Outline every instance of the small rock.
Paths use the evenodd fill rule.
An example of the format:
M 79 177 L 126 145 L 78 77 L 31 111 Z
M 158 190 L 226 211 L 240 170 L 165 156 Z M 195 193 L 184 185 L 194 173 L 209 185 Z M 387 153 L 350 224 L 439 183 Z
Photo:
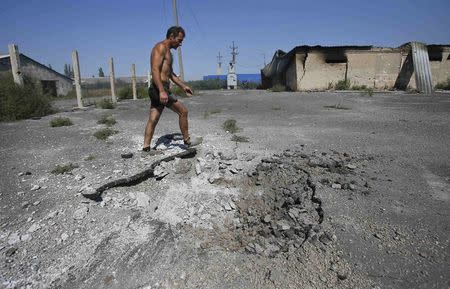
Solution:
M 32 233 L 40 229 L 42 227 L 37 223 L 33 223 L 35 224 L 32 224 L 28 230 L 29 233 Z
M 356 168 L 356 166 L 351 164 L 347 164 L 346 167 L 347 168 L 351 170 L 357 169 Z
M 32 186 L 31 191 L 35 191 L 40 189 L 41 187 L 38 185 L 33 185 L 33 188 Z
M 29 234 L 25 234 L 21 236 L 20 239 L 23 243 L 24 242 L 31 240 L 31 235 Z
M 381 240 L 382 238 L 382 236 L 380 234 L 376 233 L 372 235 L 374 236 L 374 237 Z
M 50 213 L 46 216 L 46 219 L 51 219 L 55 217 L 55 216 L 59 214 L 59 211 L 54 211 Z
M 21 207 L 24 209 L 30 206 L 30 203 L 27 201 L 23 202 L 22 201 Z
M 26 192 L 22 191 L 17 192 L 17 196 L 18 194 L 19 196 L 24 194 Z
M 70 236 L 66 233 L 62 233 L 61 235 L 61 239 L 63 242 L 67 240 L 69 237 Z
M 348 276 L 347 275 L 345 272 L 338 272 L 337 275 L 338 279 L 341 280 L 346 280 Z
M 125 153 L 121 154 L 121 157 L 125 159 L 128 159 L 133 157 L 133 153 L 129 152 L 127 153 Z
M 223 178 L 219 173 L 215 173 L 211 175 L 208 179 L 209 183 L 214 184 L 218 183 L 219 182 L 224 179 Z
M 20 236 L 16 233 L 14 233 L 10 235 L 8 239 L 8 243 L 9 245 L 13 245 L 19 242 L 20 240 Z
M 202 172 L 200 163 L 196 163 L 195 166 L 195 170 L 197 175 L 200 175 Z
M 120 170 L 113 170 L 113 173 L 116 174 L 120 174 L 124 171 Z
M 75 211 L 73 217 L 76 220 L 81 220 L 85 218 L 89 211 L 88 207 L 81 207 Z
M 145 207 L 149 206 L 150 198 L 148 195 L 143 192 L 137 192 L 136 194 L 137 206 L 140 207 Z
M 227 202 L 223 204 L 223 208 L 227 211 L 231 211 L 232 209 L 232 208 L 228 202 Z
M 83 175 L 79 175 L 79 174 L 75 176 L 75 180 L 78 181 L 80 181 L 86 177 Z
M 37 201 L 32 204 L 35 206 L 36 206 L 40 204 L 40 201 Z
M 333 183 L 332 186 L 333 189 L 341 189 L 341 184 L 335 183 Z
M 5 254 L 7 257 L 11 257 L 16 253 L 17 249 L 18 248 L 12 247 L 8 249 L 5 253 Z
M 237 174 L 238 172 L 238 170 L 234 168 L 231 168 L 230 171 L 232 174 Z
M 264 222 L 266 223 L 270 223 L 271 219 L 272 221 L 271 215 L 266 215 L 263 219 Z
M 226 151 L 228 152 L 219 152 L 220 159 L 223 160 L 236 160 L 237 158 L 237 156 L 235 152 L 231 151 Z
M 354 184 L 349 184 L 349 189 L 353 191 L 357 188 L 356 187 Z

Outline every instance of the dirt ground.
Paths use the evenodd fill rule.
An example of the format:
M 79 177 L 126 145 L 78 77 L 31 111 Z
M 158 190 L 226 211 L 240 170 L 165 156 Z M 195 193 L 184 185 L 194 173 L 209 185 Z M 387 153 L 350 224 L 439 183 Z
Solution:
M 0 124 L 1 139 L 0 190 L 0 288 L 450 288 L 450 215 L 450 94 L 441 93 L 430 96 L 400 93 L 376 93 L 372 96 L 362 93 L 275 93 L 263 91 L 209 91 L 181 101 L 188 107 L 191 134 L 204 137 L 195 156 L 162 163 L 148 180 L 106 190 L 96 202 L 82 195 L 112 181 L 139 173 L 161 158 L 184 150 L 181 140 L 167 136 L 178 132 L 178 117 L 169 110 L 165 111 L 157 128 L 153 144 L 165 154 L 143 158 L 139 151 L 142 145 L 143 131 L 148 115 L 148 100 L 124 100 L 114 110 L 103 110 L 90 106 L 83 110 L 72 110 L 75 100 L 62 100 L 53 104 L 62 112 L 39 119 Z M 92 135 L 106 126 L 96 122 L 103 114 L 111 114 L 118 122 L 112 127 L 119 132 L 103 142 Z M 56 116 L 69 117 L 75 125 L 63 127 L 50 127 L 49 122 Z M 76 164 L 72 171 L 62 174 L 51 173 L 56 165 Z M 240 130 L 235 133 L 226 132 L 221 125 L 233 118 Z M 123 159 L 122 154 L 132 152 L 134 157 Z

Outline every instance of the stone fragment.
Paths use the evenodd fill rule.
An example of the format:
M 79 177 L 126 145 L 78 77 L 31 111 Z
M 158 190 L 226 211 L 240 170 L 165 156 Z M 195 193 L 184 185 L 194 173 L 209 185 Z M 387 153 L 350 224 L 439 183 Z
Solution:
M 341 184 L 335 183 L 333 183 L 332 186 L 333 189 L 341 189 Z
M 61 239 L 63 242 L 67 240 L 69 237 L 70 236 L 66 233 L 62 233 L 61 235 Z
M 30 206 L 30 203 L 27 201 L 21 203 L 21 207 L 24 209 Z
M 235 152 L 231 151 L 227 151 L 225 152 L 220 152 L 219 155 L 221 160 L 236 160 L 237 158 L 237 156 Z
M 14 233 L 10 235 L 8 239 L 8 243 L 9 245 L 13 245 L 19 242 L 20 240 L 20 236 L 16 233 Z
M 148 195 L 143 192 L 137 192 L 136 195 L 137 206 L 140 207 L 145 207 L 149 206 L 150 198 Z
M 35 224 L 32 224 L 28 230 L 29 233 L 32 233 L 40 229 L 42 227 L 37 223 L 33 223 Z
M 12 247 L 8 249 L 5 253 L 5 254 L 7 257 L 11 257 L 16 253 L 17 249 L 16 247 Z M 14 287 L 16 286 L 12 287 L 10 288 L 16 288 Z
M 216 184 L 223 180 L 223 178 L 220 174 L 216 172 L 216 173 L 211 174 L 208 179 L 209 183 L 214 184 Z
M 347 164 L 346 167 L 347 168 L 351 170 L 357 169 L 356 168 L 356 166 L 352 164 Z
M 78 181 L 80 181 L 86 177 L 83 175 L 78 174 L 75 176 L 75 180 Z
M 33 188 L 32 186 L 31 191 L 36 191 L 40 189 L 41 187 L 38 185 L 33 185 Z
M 25 234 L 21 236 L 20 239 L 23 243 L 24 242 L 31 240 L 31 235 L 29 234 Z
M 203 172 L 202 171 L 200 163 L 196 163 L 195 166 L 195 170 L 197 175 L 199 175 Z
M 128 159 L 133 157 L 133 153 L 129 152 L 127 153 L 125 153 L 121 154 L 121 157 L 125 159 Z
M 266 215 L 265 217 L 264 215 L 263 221 L 266 223 L 270 223 L 271 219 L 272 221 L 271 215 Z
M 73 215 L 73 218 L 76 220 L 81 220 L 85 218 L 89 211 L 88 207 L 81 207 L 75 211 Z

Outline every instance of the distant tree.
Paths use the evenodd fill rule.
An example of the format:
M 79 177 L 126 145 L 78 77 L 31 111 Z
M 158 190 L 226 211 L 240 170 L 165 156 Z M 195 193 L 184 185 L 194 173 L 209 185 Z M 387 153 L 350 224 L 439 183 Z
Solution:
M 98 72 L 98 76 L 101 77 L 105 77 L 104 73 L 101 66 L 100 68 L 99 66 Z
M 65 64 L 64 67 L 64 75 L 71 78 L 74 78 L 74 72 L 72 66 L 69 64 Z
M 70 74 L 68 64 L 64 64 L 64 75 L 68 77 L 70 76 Z

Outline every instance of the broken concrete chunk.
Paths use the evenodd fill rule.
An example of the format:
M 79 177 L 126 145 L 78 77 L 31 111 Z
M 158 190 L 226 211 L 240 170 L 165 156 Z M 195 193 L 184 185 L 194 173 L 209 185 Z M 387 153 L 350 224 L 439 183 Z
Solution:
M 73 217 L 76 220 L 81 220 L 85 218 L 89 211 L 88 207 L 81 207 L 75 211 Z
M 31 191 L 35 191 L 40 189 L 41 187 L 38 185 L 33 185 L 33 188 L 32 186 Z

